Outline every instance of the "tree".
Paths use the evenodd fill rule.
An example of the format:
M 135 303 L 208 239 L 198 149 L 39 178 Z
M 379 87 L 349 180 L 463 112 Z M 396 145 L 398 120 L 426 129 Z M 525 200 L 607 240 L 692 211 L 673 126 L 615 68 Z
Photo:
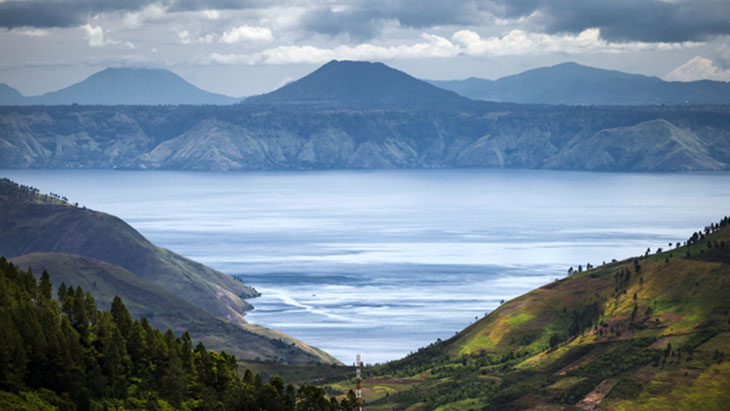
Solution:
M 43 270 L 40 280 L 39 287 L 39 295 L 42 300 L 47 302 L 52 299 L 52 287 L 49 276 L 48 272 L 45 270 Z
M 125 339 L 127 338 L 132 324 L 131 316 L 119 296 L 115 296 L 113 299 L 110 310 L 110 312 L 114 320 L 122 335 Z

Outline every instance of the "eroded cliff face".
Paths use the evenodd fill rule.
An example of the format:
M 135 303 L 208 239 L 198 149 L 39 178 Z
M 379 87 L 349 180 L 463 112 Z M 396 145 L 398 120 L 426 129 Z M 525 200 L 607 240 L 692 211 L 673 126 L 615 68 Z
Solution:
M 481 167 L 626 171 L 666 171 L 727 170 L 730 166 L 730 108 L 723 106 L 693 107 L 582 107 L 494 105 L 488 108 L 466 111 L 319 109 L 306 108 L 281 110 L 271 106 L 236 106 L 220 107 L 166 106 L 154 107 L 116 106 L 3 107 L 0 111 L 0 168 L 103 168 L 209 170 Z

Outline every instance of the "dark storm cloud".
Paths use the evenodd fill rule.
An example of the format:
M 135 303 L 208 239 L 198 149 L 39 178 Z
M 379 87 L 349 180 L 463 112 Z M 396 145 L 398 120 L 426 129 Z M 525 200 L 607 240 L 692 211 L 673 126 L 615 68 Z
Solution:
M 333 11 L 329 8 L 319 8 L 308 11 L 302 18 L 301 25 L 303 29 L 323 34 L 333 35 L 346 34 L 352 39 L 357 40 L 367 39 L 376 35 L 380 32 L 386 22 L 398 22 L 401 26 L 416 28 L 424 28 L 447 24 L 451 25 L 480 24 L 488 23 L 483 19 L 479 19 L 479 11 L 475 2 L 466 1 L 445 5 L 443 1 L 423 0 L 375 1 L 361 2 L 348 2 L 345 11 Z
M 84 24 L 90 16 L 104 12 L 123 11 L 131 11 L 136 10 L 154 2 L 149 0 L 45 0 L 16 1 L 12 0 L 0 3 L 0 27 L 13 28 L 26 26 L 46 28 L 51 27 L 69 27 Z
M 276 2 L 261 0 L 249 0 L 245 1 L 235 0 L 29 0 L 25 1 L 17 0 L 12 0 L 0 3 L 0 27 L 8 28 L 25 27 L 23 26 L 44 28 L 57 27 L 71 27 L 86 23 L 90 17 L 102 13 L 137 11 L 151 4 L 157 4 L 167 7 L 172 11 L 192 11 L 210 9 L 221 9 L 225 10 L 246 9 L 269 6 Z
M 503 0 L 492 3 L 503 17 L 511 18 L 527 16 L 538 10 L 535 20 L 542 30 L 549 33 L 579 32 L 588 28 L 599 28 L 604 39 L 615 41 L 671 42 L 682 41 L 704 40 L 715 35 L 730 34 L 730 1 L 702 0 L 682 1 L 673 3 L 657 0 L 640 1 L 632 0 L 597 1 L 591 0 L 562 0 L 556 1 L 538 0 L 507 1 Z
M 154 3 L 167 7 L 172 12 L 210 9 L 233 10 L 266 8 L 276 5 L 308 8 L 299 23 L 303 30 L 335 36 L 343 34 L 358 40 L 376 36 L 388 22 L 396 22 L 404 27 L 419 28 L 448 25 L 491 26 L 495 18 L 514 19 L 533 16 L 520 26 L 533 31 L 552 33 L 577 33 L 589 28 L 599 28 L 604 39 L 615 41 L 669 42 L 707 39 L 717 35 L 730 34 L 730 0 L 680 0 L 672 2 L 660 0 L 470 0 L 451 2 L 440 0 L 342 0 L 340 4 L 318 0 L 50 0 L 11 0 L 0 3 L 0 27 L 11 28 L 24 26 L 41 27 L 68 27 L 83 24 L 92 16 L 100 13 L 120 11 L 135 11 Z M 341 6 L 342 10 L 330 9 L 330 5 Z
M 529 22 L 531 30 L 552 33 L 577 33 L 589 28 L 599 28 L 604 39 L 616 41 L 674 42 L 679 41 L 702 40 L 721 34 L 730 34 L 730 3 L 726 0 L 685 0 L 673 3 L 657 0 L 481 0 L 456 2 L 402 0 L 398 1 L 366 1 L 344 3 L 348 6 L 343 12 L 334 12 L 327 9 L 313 10 L 306 14 L 302 22 L 303 28 L 325 34 L 335 35 L 345 33 L 357 38 L 377 35 L 384 21 L 397 21 L 404 27 L 421 28 L 442 25 L 489 25 L 494 18 L 515 19 L 535 15 Z

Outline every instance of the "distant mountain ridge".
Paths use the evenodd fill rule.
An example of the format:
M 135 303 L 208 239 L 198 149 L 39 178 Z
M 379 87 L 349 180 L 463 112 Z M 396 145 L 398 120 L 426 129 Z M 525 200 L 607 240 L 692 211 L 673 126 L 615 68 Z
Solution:
M 429 81 L 433 85 L 456 92 L 466 97 L 480 100 L 532 104 L 601 105 L 643 105 L 666 104 L 671 105 L 694 104 L 730 104 L 730 83 L 706 80 L 689 82 L 668 82 L 658 78 L 584 66 L 576 63 L 568 62 L 549 67 L 538 68 L 495 80 L 472 78 L 463 80 Z
M 200 105 L 204 104 L 225 105 L 239 102 L 280 106 L 305 105 L 316 107 L 453 110 L 480 107 L 483 101 L 505 102 L 522 104 L 581 105 L 661 105 L 730 104 L 730 83 L 718 81 L 668 82 L 659 78 L 591 67 L 569 62 L 549 67 L 542 67 L 493 80 L 472 77 L 464 80 L 419 80 L 403 72 L 376 62 L 332 60 L 303 78 L 289 83 L 272 92 L 241 99 L 208 92 L 193 85 L 169 70 L 145 68 L 108 68 L 92 75 L 86 79 L 63 89 L 37 96 L 26 97 L 10 86 L 0 83 L 0 105 L 176 105 L 181 104 Z
M 474 102 L 451 91 L 444 90 L 380 63 L 357 61 L 341 61 L 333 60 L 306 76 L 269 93 L 247 98 L 243 103 L 254 104 L 303 104 L 317 106 L 371 108 L 431 108 L 446 109 L 461 108 L 474 105 Z
M 482 110 L 388 109 L 357 109 L 350 107 L 315 107 L 305 104 L 277 106 L 250 104 L 201 107 L 194 106 L 40 107 L 0 107 L 0 165 L 9 168 L 101 168 L 199 170 L 259 170 L 425 168 L 510 168 L 618 171 L 689 171 L 730 169 L 730 106 L 649 106 L 639 107 L 611 106 L 589 107 L 484 103 Z
M 0 105 L 14 105 L 23 104 L 25 97 L 17 90 L 3 83 L 0 83 Z
M 0 83 L 0 104 L 15 105 L 66 105 L 70 104 L 93 105 L 127 105 L 190 104 L 194 105 L 209 104 L 221 105 L 236 103 L 238 99 L 220 94 L 212 93 L 201 89 L 191 84 L 178 75 L 168 70 L 145 68 L 108 68 L 94 74 L 80 82 L 59 90 L 38 96 L 25 97 L 10 87 Z
M 310 74 L 271 93 L 249 98 L 239 104 L 220 106 L 96 106 L 0 107 L 0 168 L 100 168 L 206 170 L 440 168 L 466 167 L 552 169 L 616 171 L 689 171 L 730 169 L 730 105 L 694 105 L 582 106 L 503 103 L 472 100 L 434 86 L 379 63 L 332 61 Z M 572 72 L 573 85 L 561 87 L 568 95 L 577 81 L 592 82 L 599 76 L 631 82 L 645 82 L 645 77 L 566 64 L 557 68 L 534 71 L 520 76 L 542 79 L 533 93 L 560 82 L 545 79 L 549 74 L 565 81 L 565 72 Z M 651 82 L 663 84 L 655 77 Z M 510 81 L 521 83 L 515 76 Z

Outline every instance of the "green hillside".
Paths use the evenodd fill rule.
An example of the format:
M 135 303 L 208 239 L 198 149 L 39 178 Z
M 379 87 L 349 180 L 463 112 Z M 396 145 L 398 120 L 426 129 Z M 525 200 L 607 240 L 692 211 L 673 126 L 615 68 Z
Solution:
M 212 315 L 182 299 L 171 294 L 162 288 L 118 266 L 75 255 L 59 253 L 33 253 L 11 259 L 13 263 L 26 270 L 32 268 L 37 277 L 43 271 L 50 273 L 50 281 L 55 286 L 62 284 L 79 286 L 91 293 L 100 309 L 109 309 L 115 296 L 122 297 L 133 318 L 146 318 L 153 327 L 165 330 L 170 329 L 178 335 L 188 331 L 193 341 L 202 341 L 205 345 L 218 350 L 223 350 L 242 359 L 273 360 L 294 363 L 336 363 L 337 360 L 320 350 L 310 346 L 282 333 L 252 325 L 231 324 Z
M 61 197 L 40 194 L 37 190 L 3 179 L 0 183 L 0 255 L 39 273 L 45 269 L 52 274 L 53 285 L 63 283 L 86 288 L 104 306 L 108 306 L 116 294 L 130 302 L 130 310 L 137 317 L 147 317 L 154 326 L 180 333 L 189 330 L 195 341 L 202 341 L 216 350 L 226 350 L 243 359 L 254 360 L 271 360 L 300 363 L 339 363 L 336 359 L 287 335 L 244 321 L 244 312 L 252 307 L 243 299 L 259 295 L 256 291 L 231 277 L 153 244 L 119 218 L 103 213 L 71 205 Z
M 55 194 L 43 194 L 36 188 L 18 184 L 7 178 L 0 178 L 0 196 L 12 200 L 16 201 L 37 203 L 44 204 L 71 205 L 66 198 L 60 196 Z
M 217 316 L 227 320 L 241 322 L 245 311 L 252 307 L 243 299 L 258 295 L 256 291 L 235 280 L 231 277 L 183 257 L 169 250 L 155 246 L 130 226 L 117 217 L 88 209 L 70 206 L 21 201 L 0 197 L 0 255 L 10 258 L 34 252 L 59 252 L 80 255 L 120 266 L 164 288 L 170 292 Z
M 723 409 L 730 403 L 730 362 L 725 361 L 730 349 L 730 222 L 727 217 L 719 223 L 710 225 L 701 233 L 696 233 L 682 246 L 671 245 L 668 249 L 582 271 L 546 285 L 505 303 L 488 315 L 448 340 L 432 344 L 401 360 L 365 370 L 364 397 L 370 409 L 430 409 L 453 410 L 476 409 L 571 409 L 577 406 L 584 409 Z M 351 380 L 329 382 L 328 389 L 337 394 L 353 384 Z

